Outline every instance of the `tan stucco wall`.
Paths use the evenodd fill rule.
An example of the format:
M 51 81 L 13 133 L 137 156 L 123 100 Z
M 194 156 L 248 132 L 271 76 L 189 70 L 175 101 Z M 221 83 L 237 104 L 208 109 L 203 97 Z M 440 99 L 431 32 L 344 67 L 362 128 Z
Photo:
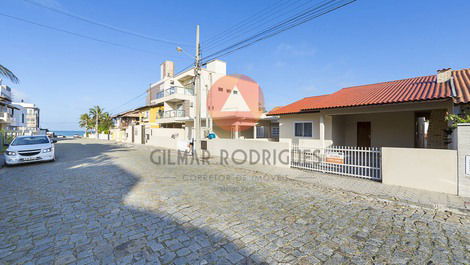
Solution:
M 280 136 L 280 142 L 290 142 L 297 143 L 301 145 L 308 146 L 321 146 L 320 137 L 320 113 L 313 113 L 311 114 L 307 114 L 289 115 L 281 116 L 279 120 Z M 310 121 L 313 123 L 312 132 L 312 137 L 294 137 L 294 123 L 298 121 Z M 326 115 L 324 116 L 325 132 L 325 145 L 327 146 L 333 144 L 332 137 L 332 117 Z
M 341 121 L 334 124 L 338 126 L 334 128 L 334 131 L 341 131 L 344 138 L 334 138 L 334 142 L 341 142 L 345 145 L 350 146 L 357 146 L 357 122 L 371 122 L 371 146 L 382 147 L 414 147 L 415 135 L 415 129 L 414 112 L 388 112 L 386 113 L 358 114 L 356 115 L 347 115 L 340 117 Z M 341 134 L 334 136 L 341 137 Z
M 384 113 L 360 114 L 336 116 L 325 115 L 324 123 L 325 125 L 325 145 L 340 145 L 355 146 L 357 143 L 357 122 L 364 121 L 371 121 L 371 146 L 378 146 L 401 147 L 414 147 L 415 126 L 414 121 L 414 112 L 386 112 Z M 294 142 L 306 145 L 320 145 L 320 113 L 306 114 L 299 115 L 281 116 L 280 121 L 280 141 L 286 141 L 290 139 Z M 313 121 L 313 137 L 294 137 L 294 123 L 297 121 Z
M 446 193 L 456 195 L 457 193 L 457 152 L 453 150 L 425 149 L 407 148 L 385 148 L 382 148 L 382 182 L 386 184 Z

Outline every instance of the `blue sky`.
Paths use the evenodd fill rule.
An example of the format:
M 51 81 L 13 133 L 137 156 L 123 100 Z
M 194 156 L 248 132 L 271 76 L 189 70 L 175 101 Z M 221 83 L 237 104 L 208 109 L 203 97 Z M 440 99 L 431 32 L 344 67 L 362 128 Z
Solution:
M 359 0 L 353 4 L 267 40 L 223 58 L 227 62 L 229 74 L 245 74 L 256 80 L 263 87 L 267 108 L 290 103 L 295 100 L 308 96 L 329 93 L 344 87 L 432 74 L 438 69 L 449 67 L 456 69 L 470 67 L 470 60 L 468 28 L 470 24 L 470 0 L 453 0 L 444 2 L 435 0 Z M 191 59 L 176 53 L 174 45 L 153 42 L 107 30 L 32 5 L 20 0 L 0 0 L 3 13 L 148 51 L 142 52 L 113 46 L 45 29 L 0 16 L 0 63 L 14 71 L 21 80 L 19 85 L 10 84 L 17 98 L 36 103 L 41 109 L 42 127 L 52 129 L 77 129 L 78 116 L 94 105 L 99 105 L 110 111 L 117 112 L 144 104 L 144 97 L 123 107 L 119 106 L 141 93 L 152 83 L 159 79 L 159 64 L 166 59 L 174 60 L 177 70 L 191 63 Z M 36 0 L 42 3 L 68 11 L 94 20 L 158 38 L 168 39 L 191 45 L 194 41 L 195 24 L 200 24 L 202 40 L 213 36 L 252 14 L 267 7 L 275 1 L 269 0 L 241 1 L 190 1 L 143 1 L 112 0 L 106 1 L 82 0 Z M 192 47 L 187 47 L 188 52 L 193 52 Z

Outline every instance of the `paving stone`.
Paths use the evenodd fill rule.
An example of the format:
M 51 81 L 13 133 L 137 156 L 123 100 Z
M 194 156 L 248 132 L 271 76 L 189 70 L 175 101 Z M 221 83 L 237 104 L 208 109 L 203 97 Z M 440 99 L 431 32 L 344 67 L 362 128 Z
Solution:
M 58 162 L 1 168 L 0 176 L 0 264 L 320 264 L 470 264 L 470 216 L 431 209 L 383 199 L 377 196 L 359 194 L 331 188 L 327 185 L 314 185 L 282 178 L 278 181 L 273 173 L 264 173 L 243 168 L 213 164 L 209 166 L 183 166 L 153 165 L 149 159 L 152 149 L 147 146 L 124 146 L 101 141 L 84 139 L 66 141 L 57 144 Z M 253 181 L 254 177 L 263 177 L 270 181 Z M 225 177 L 220 179 L 206 177 L 216 175 Z

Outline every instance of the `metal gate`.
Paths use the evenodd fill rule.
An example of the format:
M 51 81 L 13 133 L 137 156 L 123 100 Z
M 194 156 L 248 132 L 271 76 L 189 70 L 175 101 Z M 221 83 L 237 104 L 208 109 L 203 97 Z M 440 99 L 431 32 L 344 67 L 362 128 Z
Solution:
M 363 178 L 379 181 L 381 180 L 381 149 L 377 147 L 360 147 L 338 146 L 333 146 L 322 148 L 303 147 L 292 143 L 290 153 L 290 167 L 316 171 Z

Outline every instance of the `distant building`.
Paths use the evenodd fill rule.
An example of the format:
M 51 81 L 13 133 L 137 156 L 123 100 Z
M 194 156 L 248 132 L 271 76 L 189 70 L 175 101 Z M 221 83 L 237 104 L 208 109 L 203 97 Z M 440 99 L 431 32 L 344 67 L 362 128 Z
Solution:
M 12 97 L 11 88 L 6 85 L 2 85 L 2 81 L 0 78 L 0 130 L 5 130 L 10 129 L 11 124 L 15 122 L 14 117 L 14 110 L 16 109 L 12 104 L 11 99 Z
M 17 108 L 19 113 L 15 115 L 17 127 L 18 130 L 22 130 L 34 132 L 38 132 L 40 128 L 40 110 L 35 104 L 31 103 L 27 103 L 23 102 L 13 102 L 12 105 Z

